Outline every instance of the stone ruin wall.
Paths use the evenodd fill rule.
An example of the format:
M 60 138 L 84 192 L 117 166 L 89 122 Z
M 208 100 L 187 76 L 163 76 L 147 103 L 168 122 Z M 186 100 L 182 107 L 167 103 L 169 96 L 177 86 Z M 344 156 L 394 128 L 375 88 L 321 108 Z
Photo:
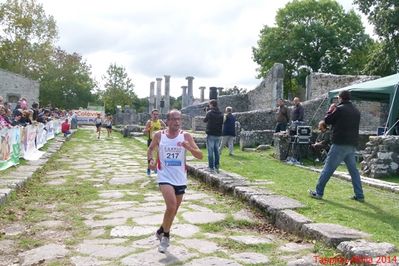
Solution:
M 258 85 L 255 89 L 248 92 L 248 99 L 250 104 L 248 109 L 249 111 L 256 110 L 262 110 L 275 107 L 276 105 L 276 100 L 283 97 L 283 90 L 284 68 L 283 64 L 276 63 L 267 74 L 263 81 Z
M 9 101 L 8 97 L 13 96 L 18 97 L 16 98 L 24 97 L 26 98 L 30 107 L 33 102 L 39 103 L 39 89 L 40 85 L 38 81 L 32 80 L 25 77 L 24 76 L 0 69 L 0 96 L 3 96 L 5 102 Z M 16 103 L 12 106 L 15 107 Z
M 275 107 L 277 98 L 282 98 L 283 92 L 283 86 L 284 68 L 282 64 L 276 63 L 267 74 L 265 79 L 254 89 L 243 95 L 224 95 L 217 98 L 220 111 L 224 111 L 227 106 L 233 106 L 233 112 L 243 112 L 255 110 L 263 110 Z M 181 109 L 182 113 L 192 117 L 205 115 L 204 108 L 208 105 L 208 101 L 199 104 L 188 106 Z
M 342 88 L 354 84 L 361 83 L 366 81 L 373 80 L 379 78 L 379 76 L 350 75 L 336 75 L 324 73 L 312 73 L 307 76 L 306 81 L 306 99 L 303 100 L 309 100 L 319 98 L 326 94 L 331 90 Z
M 387 136 L 383 137 L 379 136 L 373 136 L 375 137 L 370 137 L 370 141 L 366 145 L 366 149 L 362 152 L 363 160 L 361 163 L 362 174 L 366 175 L 373 178 L 378 178 L 383 177 L 389 175 L 395 175 L 399 174 L 399 136 Z

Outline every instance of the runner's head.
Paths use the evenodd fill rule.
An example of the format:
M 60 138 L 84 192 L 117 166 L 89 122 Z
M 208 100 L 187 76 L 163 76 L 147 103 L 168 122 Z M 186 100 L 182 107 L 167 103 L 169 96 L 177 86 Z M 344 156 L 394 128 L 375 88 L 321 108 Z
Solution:
M 159 111 L 157 109 L 153 109 L 151 112 L 151 120 L 152 120 L 154 121 L 159 119 Z
M 181 123 L 181 112 L 175 109 L 172 109 L 167 115 L 167 124 L 170 132 L 171 131 L 177 131 L 180 129 Z

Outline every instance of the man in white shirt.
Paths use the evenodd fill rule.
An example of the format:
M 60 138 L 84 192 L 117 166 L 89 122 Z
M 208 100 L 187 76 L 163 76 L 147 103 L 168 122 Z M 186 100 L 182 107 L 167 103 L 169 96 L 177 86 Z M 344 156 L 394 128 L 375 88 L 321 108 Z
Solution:
M 196 144 L 191 134 L 180 129 L 181 125 L 181 113 L 177 110 L 171 110 L 167 115 L 167 129 L 159 131 L 155 134 L 149 147 L 147 153 L 147 157 L 150 169 L 153 170 L 157 169 L 157 181 L 166 205 L 163 221 L 161 227 L 156 231 L 156 236 L 160 241 L 159 252 L 164 253 L 169 245 L 169 237 L 170 229 L 184 195 L 187 183 L 186 160 L 186 150 L 190 151 L 193 156 L 198 159 L 202 159 L 203 155 L 201 151 Z M 153 154 L 156 149 L 158 149 L 158 158 L 154 161 Z

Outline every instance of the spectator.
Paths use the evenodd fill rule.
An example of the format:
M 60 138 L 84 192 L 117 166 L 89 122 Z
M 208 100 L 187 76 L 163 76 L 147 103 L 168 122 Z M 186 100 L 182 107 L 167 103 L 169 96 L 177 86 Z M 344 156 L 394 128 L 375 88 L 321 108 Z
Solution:
M 33 114 L 32 115 L 32 119 L 33 121 L 37 121 L 39 113 L 39 107 L 38 103 L 34 102 L 32 105 Z
M 317 137 L 315 143 L 311 144 L 310 146 L 313 153 L 315 157 L 316 158 L 321 161 L 325 161 L 324 160 L 330 148 L 331 142 L 331 133 L 327 126 L 327 125 L 324 120 L 321 120 L 318 125 L 318 130 L 319 128 L 320 132 Z
M 229 155 L 232 156 L 233 154 L 234 143 L 235 133 L 235 124 L 236 120 L 232 113 L 232 107 L 228 106 L 230 107 L 226 107 L 225 112 L 226 113 L 224 117 L 223 128 L 222 135 L 223 135 L 221 144 L 219 150 L 219 154 L 221 154 L 224 147 L 227 143 L 229 150 Z
M 71 129 L 77 129 L 78 122 L 77 117 L 77 115 L 75 111 L 72 111 L 71 120 Z
M 68 119 L 64 119 L 66 120 L 61 124 L 61 130 L 64 135 L 64 137 L 66 137 L 71 134 L 70 127 L 69 122 L 68 124 Z
M 8 120 L 7 115 L 6 117 L 7 112 L 6 108 L 2 105 L 0 105 L 0 129 L 6 127 L 8 128 L 11 127 L 10 121 Z
M 300 99 L 297 97 L 296 96 L 293 100 L 294 105 L 291 116 L 292 117 L 292 121 L 304 121 L 304 109 L 300 102 Z
M 12 126 L 25 126 L 26 124 L 21 121 L 22 119 L 22 113 L 20 112 L 16 112 L 14 118 L 12 122 Z
M 277 106 L 278 106 L 276 114 L 276 122 L 275 132 L 285 131 L 287 127 L 287 123 L 289 122 L 289 111 L 287 107 L 285 105 L 284 100 L 280 98 L 277 102 Z
M 50 117 L 50 111 L 48 109 L 44 109 L 41 113 L 39 113 L 37 121 L 38 122 L 46 124 L 51 118 Z
M 26 110 L 28 109 L 22 111 L 22 115 L 21 122 L 24 126 L 32 124 L 31 115 L 34 112 L 30 112 L 30 110 Z
M 203 121 L 207 124 L 206 129 L 207 139 L 208 161 L 208 166 L 210 171 L 218 173 L 219 171 L 220 161 L 219 148 L 221 139 L 223 122 L 223 115 L 218 108 L 216 99 L 212 99 L 209 103 L 209 108 Z

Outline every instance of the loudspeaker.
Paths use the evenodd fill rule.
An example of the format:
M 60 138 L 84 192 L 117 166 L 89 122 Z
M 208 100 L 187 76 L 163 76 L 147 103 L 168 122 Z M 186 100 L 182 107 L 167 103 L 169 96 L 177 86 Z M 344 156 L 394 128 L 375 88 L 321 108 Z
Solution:
M 209 93 L 209 99 L 217 99 L 218 96 L 217 87 L 210 87 L 209 90 L 210 90 Z

